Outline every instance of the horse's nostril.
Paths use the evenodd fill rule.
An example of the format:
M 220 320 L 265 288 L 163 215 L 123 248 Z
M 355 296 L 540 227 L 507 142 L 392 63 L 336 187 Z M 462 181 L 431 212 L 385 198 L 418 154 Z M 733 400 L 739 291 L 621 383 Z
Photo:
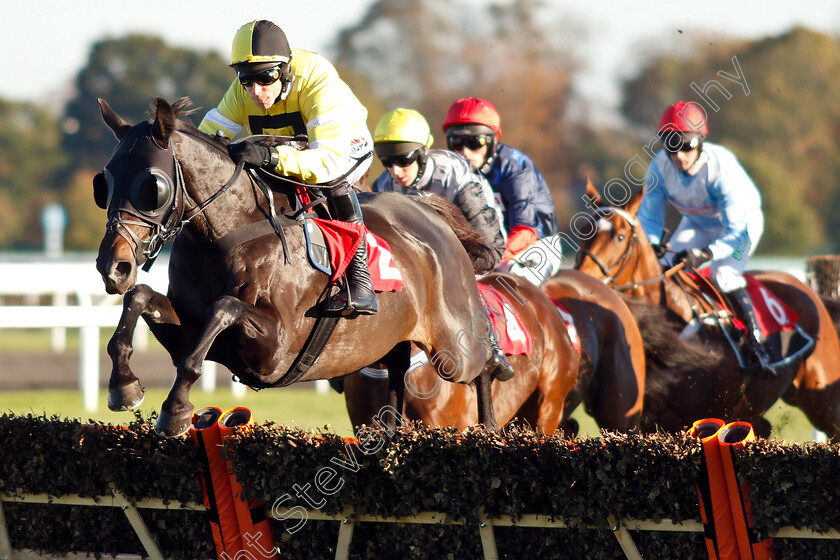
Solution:
M 118 263 L 114 269 L 114 275 L 115 279 L 121 279 L 127 277 L 131 274 L 132 268 L 131 264 L 125 261 L 121 261 L 123 262 Z

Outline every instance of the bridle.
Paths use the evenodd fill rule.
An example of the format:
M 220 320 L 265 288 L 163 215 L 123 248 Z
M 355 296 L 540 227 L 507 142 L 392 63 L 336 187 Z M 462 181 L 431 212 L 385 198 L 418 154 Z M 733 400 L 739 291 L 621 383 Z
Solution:
M 638 261 L 640 246 L 640 242 L 638 230 L 639 225 L 636 217 L 621 208 L 611 207 L 597 207 L 594 213 L 601 216 L 602 221 L 608 215 L 614 214 L 623 218 L 629 225 L 631 229 L 630 237 L 627 246 L 615 263 L 608 265 L 592 252 L 585 249 L 579 249 L 577 259 L 577 269 L 587 257 L 592 260 L 604 276 L 603 283 L 619 291 L 633 290 L 639 287 L 659 282 L 671 276 L 685 266 L 681 263 L 654 277 L 639 281 L 620 285 L 614 285 L 616 279 L 629 267 Z M 617 269 L 614 274 L 610 274 L 611 269 Z
M 153 163 L 160 163 L 139 171 L 133 179 L 127 195 L 123 193 L 118 199 L 119 205 L 111 208 L 116 186 L 113 176 L 107 168 L 94 180 L 94 190 L 107 188 L 107 201 L 105 205 L 109 213 L 106 231 L 118 234 L 132 247 L 136 263 L 147 272 L 167 242 L 175 238 L 189 222 L 201 213 L 234 185 L 245 164 L 239 163 L 228 181 L 204 202 L 197 204 L 192 201 L 187 192 L 181 167 L 171 138 L 165 148 L 150 132 L 134 140 L 151 139 L 153 143 L 140 148 L 153 152 Z M 147 189 L 157 187 L 158 197 L 163 193 L 164 202 L 151 208 L 143 208 L 136 199 L 143 193 L 135 192 L 142 188 Z M 146 240 L 141 239 L 129 226 L 147 227 L 152 235 Z M 154 187 L 147 182 L 150 177 L 154 180 Z M 192 205 L 187 209 L 187 200 Z M 156 152 L 156 148 L 167 153 Z M 97 186 L 98 177 L 101 185 Z
M 607 207 L 597 207 L 594 212 L 595 215 L 600 216 L 600 220 L 606 220 L 605 215 L 615 214 L 620 216 L 625 219 L 631 228 L 631 235 L 626 247 L 615 263 L 608 265 L 603 262 L 599 257 L 590 251 L 585 249 L 579 249 L 577 259 L 577 267 L 578 269 L 587 257 L 592 260 L 604 276 L 603 283 L 618 290 L 620 287 L 613 286 L 615 279 L 633 263 L 638 249 L 639 241 L 637 230 L 637 221 L 635 217 L 621 208 Z M 611 269 L 617 269 L 614 274 L 610 274 Z

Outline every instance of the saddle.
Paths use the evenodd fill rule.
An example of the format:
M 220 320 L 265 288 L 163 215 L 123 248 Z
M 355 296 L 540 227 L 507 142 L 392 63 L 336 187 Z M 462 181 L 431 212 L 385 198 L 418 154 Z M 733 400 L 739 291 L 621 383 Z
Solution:
M 285 262 L 291 265 L 291 257 L 284 230 L 290 227 L 303 227 L 307 258 L 312 267 L 330 277 L 325 296 L 317 305 L 318 312 L 315 324 L 302 349 L 287 372 L 273 384 L 259 387 L 252 385 L 255 389 L 290 385 L 300 379 L 316 361 L 332 334 L 340 316 L 324 313 L 335 290 L 342 290 L 338 282 L 364 236 L 369 248 L 368 257 L 374 289 L 380 291 L 400 291 L 404 285 L 402 275 L 395 265 L 387 242 L 375 236 L 363 226 L 332 219 L 326 200 L 318 188 L 293 181 L 260 168 L 248 168 L 249 175 L 265 196 L 268 203 L 267 219 L 241 227 L 216 241 L 215 248 L 224 253 L 239 245 L 270 234 L 276 234 L 281 240 Z M 279 137 L 265 135 L 248 137 L 267 145 L 286 144 L 300 148 L 306 146 L 306 141 L 300 138 Z M 279 215 L 274 202 L 274 191 L 288 193 L 288 199 L 293 208 L 280 208 Z
M 723 334 L 737 356 L 742 367 L 747 364 L 743 356 L 746 349 L 746 324 L 737 315 L 731 302 L 711 283 L 709 268 L 700 271 L 680 270 L 674 278 L 686 295 L 692 309 L 693 317 L 679 335 L 683 340 L 702 335 L 705 329 L 716 328 Z M 773 367 L 783 367 L 811 350 L 815 342 L 798 324 L 799 314 L 778 298 L 752 275 L 745 274 L 747 289 L 761 332 L 761 341 L 768 353 Z

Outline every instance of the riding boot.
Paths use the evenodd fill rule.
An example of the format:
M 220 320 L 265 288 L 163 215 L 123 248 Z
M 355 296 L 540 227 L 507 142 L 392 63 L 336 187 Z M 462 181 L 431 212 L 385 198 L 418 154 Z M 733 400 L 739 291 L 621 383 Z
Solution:
M 766 349 L 761 341 L 761 333 L 755 313 L 749 295 L 744 287 L 728 294 L 733 302 L 736 304 L 740 312 L 740 317 L 744 320 L 747 331 L 745 339 L 747 348 L 752 355 L 753 363 L 747 365 L 747 369 L 751 372 L 756 373 L 762 373 L 767 376 L 772 377 L 778 375 L 771 363 Z
M 491 374 L 491 378 L 501 381 L 508 381 L 514 377 L 514 371 L 507 361 L 504 353 L 500 348 L 496 339 L 493 327 L 491 325 L 489 332 L 489 343 L 492 351 L 491 364 L 493 370 Z
M 378 308 L 377 299 L 372 284 L 368 267 L 368 258 L 366 242 L 363 236 L 362 241 L 347 267 L 345 274 L 348 289 L 333 297 L 328 307 L 328 311 L 349 315 L 353 313 L 364 314 L 375 314 Z M 350 189 L 347 194 L 336 195 L 331 198 L 338 219 L 346 222 L 363 225 L 364 223 L 361 208 L 354 190 Z

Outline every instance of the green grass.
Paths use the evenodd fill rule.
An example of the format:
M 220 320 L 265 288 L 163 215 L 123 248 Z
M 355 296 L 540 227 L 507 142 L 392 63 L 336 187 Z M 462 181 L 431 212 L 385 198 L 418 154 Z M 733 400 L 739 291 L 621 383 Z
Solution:
M 250 390 L 241 398 L 234 397 L 227 387 L 208 394 L 196 388 L 191 393 L 191 400 L 196 408 L 214 406 L 223 410 L 236 406 L 244 406 L 251 410 L 254 420 L 258 423 L 269 421 L 310 429 L 320 429 L 329 424 L 330 430 L 342 435 L 352 435 L 352 431 L 344 402 L 344 397 L 332 391 L 326 394 L 319 394 L 314 389 L 304 388 L 274 389 L 256 392 Z M 81 391 L 73 390 L 41 390 L 0 393 L 0 412 L 12 412 L 16 414 L 44 414 L 87 421 L 92 420 L 116 424 L 124 424 L 134 420 L 131 412 L 112 412 L 107 409 L 107 396 L 104 390 L 100 392 L 100 407 L 96 412 L 88 412 L 84 410 Z M 152 388 L 146 391 L 146 397 L 139 409 L 146 418 L 154 411 L 158 412 L 169 390 Z
M 281 389 L 272 389 L 256 392 L 250 390 L 241 398 L 234 397 L 228 388 L 221 388 L 212 393 L 206 393 L 197 388 L 191 392 L 191 399 L 196 408 L 214 406 L 223 410 L 236 406 L 249 407 L 257 424 L 268 421 L 315 430 L 326 428 L 344 436 L 353 435 L 343 397 L 331 390 L 326 394 L 319 394 L 314 389 L 294 387 Z M 100 393 L 100 410 L 91 413 L 84 410 L 81 392 L 74 390 L 41 390 L 0 393 L 0 412 L 12 412 L 16 414 L 43 414 L 84 420 L 93 420 L 116 424 L 128 423 L 134 419 L 133 414 L 112 412 L 107 409 L 105 390 Z M 801 411 L 779 402 L 766 415 L 774 429 L 771 437 L 781 440 L 805 442 L 813 440 L 813 429 Z M 168 389 L 149 389 L 146 393 L 146 398 L 140 409 L 145 417 L 158 410 L 166 397 Z M 591 437 L 599 435 L 596 423 L 579 407 L 572 416 L 580 423 L 580 437 Z
M 783 440 L 797 442 L 804 442 L 813 441 L 814 437 L 813 427 L 802 412 L 798 409 L 787 405 L 779 401 L 764 415 L 772 426 L 771 439 Z M 580 437 L 599 435 L 598 426 L 590 416 L 578 408 L 572 416 L 580 423 Z

